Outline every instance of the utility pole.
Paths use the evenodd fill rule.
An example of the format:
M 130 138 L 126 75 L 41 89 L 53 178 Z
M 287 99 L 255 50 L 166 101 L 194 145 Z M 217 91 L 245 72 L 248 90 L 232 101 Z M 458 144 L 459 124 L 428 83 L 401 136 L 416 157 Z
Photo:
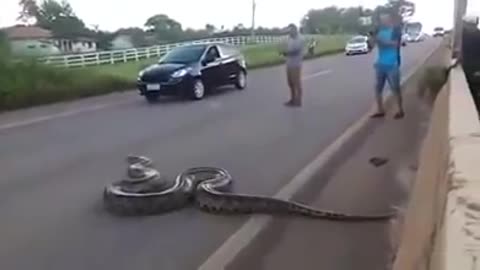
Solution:
M 462 19 L 466 12 L 468 4 L 468 0 L 455 0 L 454 3 L 454 25 L 452 41 L 453 53 L 453 57 L 457 57 L 460 52 L 461 48 L 462 34 L 463 23 Z
M 255 34 L 255 17 L 256 13 L 255 15 L 256 9 L 256 0 L 252 0 L 252 18 L 251 33 L 252 41 L 254 40 Z

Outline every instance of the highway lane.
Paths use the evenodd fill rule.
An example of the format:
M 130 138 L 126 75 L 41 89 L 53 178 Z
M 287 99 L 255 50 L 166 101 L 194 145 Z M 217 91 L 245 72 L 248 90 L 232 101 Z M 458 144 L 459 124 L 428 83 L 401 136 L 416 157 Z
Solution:
M 120 105 L 14 128 L 0 129 L 0 215 L 1 221 L 0 240 L 0 269 L 194 269 L 232 233 L 243 223 L 245 217 L 225 217 L 208 215 L 192 208 L 161 216 L 129 219 L 111 217 L 101 209 L 101 192 L 104 185 L 121 177 L 125 170 L 123 160 L 128 153 L 143 153 L 153 158 L 159 169 L 171 177 L 189 166 L 208 165 L 226 167 L 237 180 L 235 188 L 241 192 L 272 195 L 284 185 L 304 166 L 372 105 L 373 54 L 363 56 L 349 57 L 338 55 L 307 62 L 304 71 L 305 103 L 302 109 L 292 109 L 281 106 L 287 97 L 283 66 L 253 71 L 249 77 L 249 89 L 242 92 L 234 90 L 222 91 L 199 102 L 170 100 L 151 106 L 132 93 L 123 94 Z M 404 72 L 416 66 L 438 41 L 426 41 L 425 43 L 408 45 L 404 53 Z M 0 126 L 13 119 L 20 121 L 26 120 L 14 113 L 0 118 Z M 55 106 L 38 110 L 40 114 L 56 111 Z

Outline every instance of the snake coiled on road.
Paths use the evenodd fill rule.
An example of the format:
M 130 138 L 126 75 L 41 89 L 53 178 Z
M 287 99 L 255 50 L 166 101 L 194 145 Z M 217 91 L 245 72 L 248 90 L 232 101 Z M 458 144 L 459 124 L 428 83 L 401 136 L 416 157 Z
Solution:
M 179 174 L 174 181 L 170 181 L 160 175 L 159 171 L 153 168 L 152 162 L 149 158 L 142 156 L 130 156 L 126 159 L 128 163 L 127 178 L 108 185 L 104 190 L 104 202 L 107 209 L 116 214 L 123 215 L 151 215 L 164 213 L 185 207 L 192 202 L 202 210 L 216 214 L 252 214 L 256 213 L 269 214 L 284 214 L 299 215 L 313 218 L 342 221 L 364 221 L 387 220 L 395 216 L 395 211 L 379 215 L 352 215 L 316 209 L 296 202 L 283 200 L 271 197 L 249 195 L 232 193 L 233 178 L 225 169 L 212 167 L 201 167 L 191 168 Z

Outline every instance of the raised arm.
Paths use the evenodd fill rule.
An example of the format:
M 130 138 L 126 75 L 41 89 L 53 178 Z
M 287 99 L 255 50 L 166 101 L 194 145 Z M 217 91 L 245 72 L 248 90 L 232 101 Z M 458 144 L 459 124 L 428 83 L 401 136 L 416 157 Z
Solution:
M 386 40 L 379 40 L 375 35 L 375 40 L 380 46 L 397 47 L 401 47 L 401 30 L 395 28 L 392 39 Z

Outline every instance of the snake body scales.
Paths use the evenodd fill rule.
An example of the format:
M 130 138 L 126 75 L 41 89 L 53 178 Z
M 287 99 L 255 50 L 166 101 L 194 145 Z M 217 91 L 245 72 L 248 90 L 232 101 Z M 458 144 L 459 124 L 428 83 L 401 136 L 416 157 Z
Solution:
M 178 175 L 174 181 L 169 181 L 161 176 L 159 172 L 152 167 L 152 162 L 149 158 L 141 156 L 130 156 L 126 159 L 128 163 L 127 178 L 108 185 L 104 190 L 103 197 L 106 208 L 114 214 L 125 215 L 149 215 L 160 214 L 183 208 L 193 202 L 200 209 L 210 213 L 219 214 L 255 214 L 253 213 L 299 215 L 312 218 L 342 221 L 364 221 L 387 220 L 395 216 L 394 211 L 385 214 L 375 215 L 352 215 L 317 209 L 296 202 L 283 200 L 270 197 L 231 193 L 233 180 L 230 174 L 225 169 L 210 167 L 200 167 L 188 169 Z

